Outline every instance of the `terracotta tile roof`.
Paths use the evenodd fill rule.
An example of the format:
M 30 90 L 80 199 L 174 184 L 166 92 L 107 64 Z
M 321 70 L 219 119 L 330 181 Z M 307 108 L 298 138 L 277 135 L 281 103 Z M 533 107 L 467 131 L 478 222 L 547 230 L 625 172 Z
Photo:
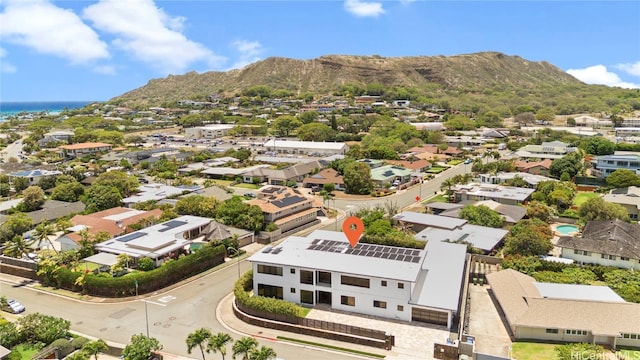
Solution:
M 386 160 L 387 163 L 404 167 L 413 170 L 417 170 L 430 167 L 430 162 L 424 159 L 421 159 L 416 161 L 400 160 Z
M 247 204 L 259 206 L 263 212 L 270 213 L 275 213 L 286 210 L 292 207 L 307 203 L 311 203 L 314 199 L 307 198 L 298 191 L 288 187 L 274 186 L 270 186 L 262 189 L 258 194 L 258 198 L 248 202 Z
M 340 184 L 344 184 L 343 176 L 338 174 L 338 172 L 332 168 L 328 168 L 322 170 L 316 174 L 307 177 L 303 180 L 303 184 L 323 184 L 327 183 Z
M 95 234 L 101 232 L 107 232 L 112 236 L 116 236 L 125 233 L 129 226 L 136 223 L 142 219 L 154 217 L 159 218 L 162 214 L 162 209 L 156 209 L 140 213 L 124 207 L 118 207 L 87 215 L 77 215 L 70 219 L 74 226 L 83 225 L 87 227 L 90 234 Z M 126 213 L 132 211 L 132 215 L 127 217 L 123 216 L 121 220 L 117 220 L 107 219 L 107 217 Z M 121 225 L 117 225 L 119 221 Z M 68 236 L 72 234 L 67 234 Z

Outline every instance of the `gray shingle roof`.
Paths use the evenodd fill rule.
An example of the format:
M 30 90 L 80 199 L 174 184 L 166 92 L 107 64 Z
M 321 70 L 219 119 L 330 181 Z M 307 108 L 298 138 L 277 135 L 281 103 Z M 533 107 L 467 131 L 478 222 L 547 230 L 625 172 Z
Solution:
M 628 223 L 617 219 L 612 221 L 589 221 L 579 237 L 572 237 L 566 236 L 559 239 L 557 245 L 563 248 L 575 249 L 597 253 L 637 259 L 640 259 L 640 225 Z

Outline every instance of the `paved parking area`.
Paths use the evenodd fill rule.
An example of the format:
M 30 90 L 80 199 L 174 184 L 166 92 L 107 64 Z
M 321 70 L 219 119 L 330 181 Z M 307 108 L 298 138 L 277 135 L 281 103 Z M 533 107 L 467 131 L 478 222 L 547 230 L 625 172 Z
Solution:
M 390 320 L 363 315 L 357 316 L 333 310 L 327 311 L 312 309 L 306 318 L 309 318 L 351 325 L 366 328 L 385 331 L 395 336 L 395 345 L 385 358 L 388 360 L 406 360 L 433 359 L 433 342 L 444 343 L 451 334 L 446 328 L 441 326 Z
M 486 285 L 482 286 L 476 286 L 469 284 L 469 290 L 471 297 L 470 304 L 471 308 L 469 324 L 469 334 L 476 337 L 476 352 L 484 354 L 494 355 L 506 357 L 510 355 L 511 340 L 507 330 L 499 314 L 498 310 L 494 304 L 489 293 L 490 287 Z

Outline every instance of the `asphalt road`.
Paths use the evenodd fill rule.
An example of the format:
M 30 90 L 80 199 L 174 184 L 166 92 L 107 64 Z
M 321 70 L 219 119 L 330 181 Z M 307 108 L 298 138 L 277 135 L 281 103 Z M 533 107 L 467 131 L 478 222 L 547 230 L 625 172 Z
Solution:
M 90 303 L 38 291 L 28 286 L 17 287 L 7 283 L 0 283 L 0 294 L 9 298 L 18 299 L 27 309 L 26 314 L 37 312 L 64 318 L 71 322 L 71 330 L 94 337 L 126 345 L 133 334 L 146 333 L 148 320 L 149 336 L 157 338 L 163 346 L 163 351 L 170 353 L 193 358 L 200 357 L 197 353 L 188 354 L 185 342 L 188 334 L 201 327 L 209 328 L 213 333 L 222 332 L 230 332 L 217 321 L 215 313 L 217 305 L 221 299 L 230 293 L 238 275 L 236 262 L 228 266 L 180 287 L 146 298 L 146 313 L 144 300 L 136 300 L 118 303 Z M 258 339 L 260 344 L 273 348 L 281 359 L 323 360 L 328 358 L 335 359 L 354 359 L 351 355 L 334 353 L 330 354 L 323 350 Z M 240 261 L 240 269 L 242 273 L 250 269 L 248 261 Z M 236 339 L 242 335 L 229 333 Z
M 427 199 L 437 194 L 440 190 L 441 185 L 443 181 L 458 174 L 471 173 L 472 164 L 459 164 L 437 175 L 432 179 L 421 184 L 399 192 L 389 196 L 364 200 L 340 199 L 330 200 L 328 206 L 344 210 L 348 215 L 353 214 L 364 208 L 373 208 L 377 206 L 385 207 L 385 204 L 390 203 L 397 207 L 400 211 L 407 207 L 418 203 L 415 197 L 419 196 L 421 200 Z M 343 219 L 339 219 L 337 224 L 333 222 L 323 227 L 324 230 L 336 230 L 341 231 Z

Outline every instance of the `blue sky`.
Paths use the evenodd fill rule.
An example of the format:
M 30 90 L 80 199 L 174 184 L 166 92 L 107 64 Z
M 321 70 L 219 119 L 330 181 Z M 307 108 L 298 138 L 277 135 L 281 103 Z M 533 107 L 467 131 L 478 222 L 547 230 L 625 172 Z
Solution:
M 231 1 L 213 0 L 188 1 L 118 0 L 51 1 L 45 0 L 0 0 L 0 101 L 95 100 L 104 101 L 145 84 L 151 79 L 189 72 L 222 71 L 234 69 L 271 56 L 309 59 L 329 54 L 401 56 L 466 54 L 481 51 L 497 51 L 535 61 L 547 61 L 586 82 L 625 87 L 640 87 L 640 1 L 427 1 L 405 0 L 388 1 L 360 0 Z

